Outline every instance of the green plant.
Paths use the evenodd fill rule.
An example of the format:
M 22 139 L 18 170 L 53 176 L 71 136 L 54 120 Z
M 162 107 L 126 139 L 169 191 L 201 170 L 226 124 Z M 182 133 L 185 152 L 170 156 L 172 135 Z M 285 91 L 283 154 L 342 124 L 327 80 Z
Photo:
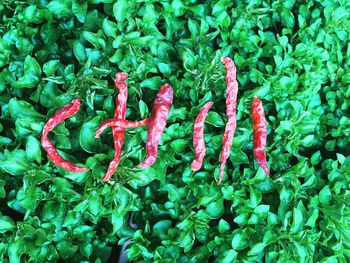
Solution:
M 350 257 L 349 207 L 350 163 L 349 154 L 350 56 L 349 39 L 350 17 L 348 1 L 323 0 L 189 1 L 72 0 L 37 0 L 19 1 L 5 0 L 0 6 L 0 262 L 106 262 L 113 246 L 130 241 L 128 256 L 135 262 L 346 262 Z M 158 161 L 145 171 L 136 167 L 144 158 L 144 147 L 147 134 L 145 128 L 127 130 L 120 165 L 110 183 L 100 182 L 114 153 L 111 131 L 100 136 L 101 140 L 94 137 L 95 131 L 102 121 L 113 117 L 117 92 L 113 85 L 113 77 L 118 70 L 128 73 L 129 93 L 127 119 L 131 121 L 148 117 L 155 94 L 161 85 L 167 82 L 174 88 L 174 101 L 160 145 Z M 218 187 L 219 158 L 225 121 L 225 72 L 220 56 L 231 56 L 236 64 L 239 88 L 237 110 L 237 128 L 222 183 Z M 65 159 L 85 163 L 92 172 L 72 173 L 55 166 L 48 160 L 39 142 L 44 123 L 58 109 L 69 103 L 77 96 L 83 101 L 80 111 L 52 130 L 50 139 Z M 255 94 L 263 100 L 268 130 L 267 157 L 270 168 L 270 178 L 254 163 L 250 104 Z M 193 122 L 201 107 L 210 99 L 215 102 L 207 116 L 205 134 L 207 151 L 201 171 L 194 173 L 189 166 L 195 155 L 192 148 Z M 129 227 L 128 216 L 134 210 L 137 229 Z

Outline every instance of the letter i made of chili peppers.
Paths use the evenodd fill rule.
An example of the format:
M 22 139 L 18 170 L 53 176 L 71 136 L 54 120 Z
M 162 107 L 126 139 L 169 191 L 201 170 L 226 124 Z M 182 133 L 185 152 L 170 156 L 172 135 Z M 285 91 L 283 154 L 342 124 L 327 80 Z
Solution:
M 146 151 L 147 155 L 145 160 L 138 165 L 141 167 L 149 167 L 155 162 L 158 155 L 158 145 L 165 128 L 170 109 L 172 105 L 173 101 L 173 88 L 168 84 L 164 84 L 166 85 L 161 86 L 158 92 L 154 101 L 151 115 L 148 122 L 148 132 L 146 142 Z
M 253 134 L 254 154 L 255 158 L 261 168 L 263 169 L 267 176 L 269 176 L 269 170 L 267 165 L 266 154 L 267 129 L 267 125 L 263 106 L 261 100 L 257 97 L 255 95 L 253 101 L 251 105 L 251 112 L 253 124 Z
M 42 147 L 46 150 L 49 159 L 57 166 L 61 167 L 66 170 L 73 172 L 85 172 L 90 169 L 81 167 L 80 167 L 66 160 L 61 157 L 48 137 L 48 133 L 54 129 L 57 125 L 61 123 L 66 119 L 70 117 L 78 112 L 80 108 L 80 98 L 75 98 L 77 99 L 73 99 L 71 103 L 58 110 L 54 115 L 55 116 L 50 117 L 46 124 L 45 124 L 42 132 L 41 143 Z
M 123 72 L 118 72 L 115 77 L 115 86 L 119 91 L 116 100 L 116 107 L 115 111 L 114 118 L 122 120 L 125 120 L 126 116 L 126 105 L 128 94 L 128 88 L 126 82 L 127 78 L 128 78 L 127 74 Z M 113 126 L 112 130 L 114 142 L 114 147 L 115 151 L 113 159 L 110 163 L 106 173 L 103 177 L 101 181 L 108 181 L 112 176 L 116 170 L 120 162 L 121 157 L 121 153 L 124 141 L 125 129 L 123 126 Z
M 234 63 L 231 58 L 226 57 L 221 59 L 225 66 L 226 70 L 226 113 L 228 120 L 226 124 L 225 129 L 222 145 L 222 151 L 220 159 L 220 173 L 219 177 L 218 184 L 220 184 L 223 178 L 224 169 L 227 159 L 229 156 L 232 143 L 236 128 L 236 116 L 238 85 L 236 78 L 236 68 Z
M 193 145 L 196 155 L 196 156 L 191 165 L 191 169 L 195 171 L 197 171 L 201 168 L 203 160 L 205 156 L 206 152 L 204 137 L 204 129 L 205 121 L 207 114 L 211 107 L 212 107 L 213 103 L 214 102 L 210 101 L 205 104 L 200 111 L 195 120 L 194 126 L 193 141 Z

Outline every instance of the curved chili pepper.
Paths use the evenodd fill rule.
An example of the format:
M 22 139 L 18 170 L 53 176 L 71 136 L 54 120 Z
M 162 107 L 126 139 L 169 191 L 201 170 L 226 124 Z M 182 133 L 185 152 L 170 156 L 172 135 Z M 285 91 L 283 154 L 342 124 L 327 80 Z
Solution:
M 254 155 L 260 167 L 263 169 L 267 176 L 269 176 L 269 170 L 267 165 L 266 154 L 267 129 L 266 119 L 262 102 L 258 97 L 255 96 L 251 105 L 251 111 L 253 123 L 253 127 L 254 131 L 253 133 L 254 151 Z
M 204 129 L 205 119 L 209 110 L 212 106 L 214 102 L 210 101 L 205 104 L 200 111 L 195 120 L 194 126 L 193 145 L 196 155 L 196 156 L 191 165 L 191 169 L 195 171 L 197 171 L 201 168 L 202 164 L 206 151 L 204 139 Z
M 219 185 L 221 182 L 223 177 L 224 167 L 229 156 L 230 150 L 232 143 L 236 127 L 236 110 L 238 87 L 238 83 L 236 79 L 236 68 L 234 63 L 231 58 L 226 57 L 221 59 L 225 65 L 226 69 L 226 80 L 227 84 L 226 89 L 226 113 L 228 120 L 226 124 L 223 141 L 222 146 L 223 144 L 222 152 L 220 160 L 220 174 L 218 182 Z
M 128 93 L 126 81 L 128 77 L 126 73 L 122 72 L 118 72 L 115 77 L 115 87 L 119 90 L 119 94 L 117 95 L 116 102 L 116 107 L 115 111 L 114 118 L 118 119 L 125 120 L 126 116 L 126 105 Z M 120 162 L 121 155 L 121 151 L 123 146 L 124 140 L 125 128 L 123 127 L 116 126 L 112 128 L 113 135 L 114 141 L 114 147 L 115 151 L 113 160 L 110 163 L 107 171 L 105 175 L 103 176 L 102 181 L 108 181 L 112 176 L 116 170 Z
M 91 169 L 80 167 L 66 160 L 61 157 L 48 137 L 48 133 L 54 129 L 57 125 L 61 123 L 66 119 L 70 117 L 78 112 L 80 108 L 80 98 L 75 98 L 77 99 L 73 99 L 71 103 L 58 110 L 53 116 L 49 118 L 43 129 L 42 133 L 41 142 L 42 147 L 47 151 L 48 157 L 55 165 L 63 168 L 66 170 L 73 172 L 85 172 Z
M 110 119 L 105 121 L 100 125 L 95 134 L 95 137 L 99 139 L 100 135 L 106 128 L 111 127 L 117 127 L 115 126 L 126 128 L 136 128 L 147 125 L 148 121 L 148 119 L 147 118 L 140 121 L 133 122 L 131 121 L 115 119 Z
M 168 84 L 164 84 L 166 85 L 160 87 L 159 91 L 157 94 L 153 104 L 152 113 L 149 119 L 148 126 L 148 131 L 146 143 L 146 148 L 147 156 L 145 160 L 138 166 L 143 167 L 147 167 L 152 165 L 156 160 L 158 153 L 158 145 L 165 128 L 169 112 L 172 105 L 173 99 L 173 88 Z

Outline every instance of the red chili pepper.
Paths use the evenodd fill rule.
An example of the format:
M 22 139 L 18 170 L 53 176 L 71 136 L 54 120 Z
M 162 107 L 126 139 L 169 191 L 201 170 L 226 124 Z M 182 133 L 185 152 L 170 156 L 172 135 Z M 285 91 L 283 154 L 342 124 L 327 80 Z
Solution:
M 111 127 L 117 127 L 115 126 L 126 128 L 136 128 L 147 125 L 148 124 L 148 120 L 147 118 L 140 121 L 133 122 L 125 120 L 114 119 L 110 119 L 105 121 L 100 125 L 95 134 L 95 137 L 99 139 L 100 135 L 106 128 Z
M 128 77 L 125 72 L 118 72 L 115 77 L 115 87 L 120 91 L 116 99 L 116 107 L 115 111 L 114 118 L 122 120 L 125 120 L 126 114 L 126 105 L 128 93 L 126 81 Z M 112 176 L 116 170 L 120 162 L 121 155 L 121 151 L 123 146 L 124 140 L 125 128 L 123 127 L 116 126 L 112 128 L 113 136 L 114 140 L 114 144 L 115 152 L 113 160 L 110 163 L 107 171 L 105 175 L 103 176 L 102 181 L 108 181 Z
M 138 166 L 142 167 L 147 167 L 152 165 L 156 160 L 158 153 L 158 145 L 166 125 L 167 120 L 170 109 L 172 105 L 173 99 L 173 88 L 168 84 L 164 84 L 166 85 L 160 87 L 158 94 L 157 94 L 153 104 L 152 113 L 149 119 L 148 126 L 148 131 L 146 143 L 146 148 L 147 156 L 145 160 Z
M 218 182 L 219 185 L 221 182 L 223 177 L 224 167 L 229 156 L 230 150 L 232 143 L 236 127 L 236 110 L 238 87 L 238 83 L 236 79 L 236 68 L 234 63 L 231 58 L 226 57 L 221 59 L 225 65 L 226 69 L 226 80 L 227 84 L 226 89 L 226 113 L 228 120 L 226 124 L 223 141 L 223 145 L 222 152 L 220 160 L 221 165 L 220 166 L 220 174 Z
M 254 151 L 254 155 L 260 167 L 263 169 L 267 176 L 269 176 L 269 170 L 267 165 L 266 154 L 267 127 L 265 115 L 263 106 L 261 100 L 257 97 L 255 95 L 251 107 L 251 111 L 253 123 L 253 127 L 254 131 L 253 133 Z
M 80 100 L 81 99 L 77 98 L 72 100 L 72 102 L 56 112 L 53 117 L 50 117 L 43 129 L 41 140 L 42 147 L 47 151 L 48 157 L 55 165 L 63 168 L 69 171 L 74 172 L 85 172 L 90 169 L 81 167 L 80 167 L 66 160 L 61 157 L 48 137 L 48 133 L 54 129 L 57 125 L 61 123 L 66 119 L 70 117 L 78 112 L 80 108 Z
M 206 151 L 204 139 L 204 129 L 205 119 L 209 110 L 212 106 L 214 102 L 210 101 L 205 104 L 200 111 L 195 120 L 194 127 L 193 144 L 196 155 L 195 159 L 193 161 L 191 166 L 192 170 L 197 171 L 201 168 L 202 164 Z

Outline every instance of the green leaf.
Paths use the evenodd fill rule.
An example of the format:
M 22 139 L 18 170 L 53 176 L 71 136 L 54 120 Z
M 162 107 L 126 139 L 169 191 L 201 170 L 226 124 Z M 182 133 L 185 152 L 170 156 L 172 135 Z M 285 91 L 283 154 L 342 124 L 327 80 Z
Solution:
M 25 244 L 23 239 L 17 239 L 16 241 L 10 244 L 9 243 L 8 251 L 9 259 L 11 263 L 20 263 L 21 261 L 21 256 L 25 251 Z
M 139 105 L 140 117 L 142 118 L 146 118 L 148 114 L 148 108 L 146 103 L 141 100 L 140 99 L 139 103 L 138 107 Z
M 315 152 L 312 156 L 311 155 L 310 161 L 312 165 L 317 165 L 322 159 L 320 151 Z
M 254 210 L 254 213 L 258 215 L 258 216 L 262 216 L 266 215 L 269 211 L 270 207 L 269 205 L 261 205 L 257 206 Z
M 329 187 L 328 185 L 326 186 L 320 191 L 319 196 L 319 200 L 321 204 L 325 205 L 329 205 L 329 204 L 331 197 L 331 192 Z
M 211 203 L 207 208 L 206 210 L 210 217 L 211 216 L 213 218 L 219 218 L 224 212 L 223 200 L 222 199 Z
M 130 6 L 128 1 L 124 0 L 116 0 L 118 1 L 114 3 L 113 8 L 113 12 L 114 16 L 117 21 L 118 22 L 122 22 L 127 18 L 130 16 Z
M 67 241 L 62 241 L 57 244 L 57 248 L 62 258 L 65 259 L 69 257 L 71 255 L 75 254 L 78 249 L 78 246 L 72 244 L 71 242 Z
M 46 76 L 50 77 L 48 76 L 53 76 L 57 69 L 58 69 L 59 65 L 59 60 L 51 60 L 47 62 L 43 65 L 43 71 L 46 75 Z
M 79 135 L 79 139 L 80 145 L 86 152 L 93 153 L 98 152 L 101 150 L 102 146 L 100 139 L 95 138 L 95 133 L 100 124 L 100 117 L 96 117 L 86 121 L 83 125 L 80 131 Z
M 220 233 L 224 233 L 230 229 L 230 226 L 228 222 L 223 219 L 222 218 L 219 222 L 219 224 L 218 228 Z
M 238 253 L 235 250 L 231 249 L 226 253 L 226 255 L 223 260 L 223 262 L 234 262 L 234 261 L 237 257 Z
M 158 65 L 157 65 L 159 70 L 163 75 L 167 76 L 171 74 L 171 69 L 169 65 L 165 63 L 158 63 Z
M 210 124 L 216 127 L 223 127 L 225 125 L 222 119 L 218 113 L 211 111 L 209 112 L 208 113 L 206 119 L 206 123 Z
M 0 180 L 0 198 L 5 198 L 6 194 L 6 192 L 4 188 L 5 184 L 5 181 L 4 180 Z
M 172 224 L 171 220 L 162 220 L 158 222 L 153 226 L 153 230 L 152 232 L 154 236 L 159 236 L 161 234 L 165 234 L 171 226 Z
M 232 248 L 236 250 L 240 250 L 246 247 L 247 245 L 247 241 L 244 236 L 244 234 L 238 233 L 236 235 L 235 233 L 232 239 Z
M 319 215 L 319 211 L 318 209 L 314 209 L 311 216 L 310 216 L 305 225 L 313 228 L 314 226 L 315 228 L 316 220 L 317 220 Z
M 86 53 L 85 48 L 79 41 L 75 41 L 73 47 L 73 51 L 75 56 L 78 60 L 81 63 L 87 60 L 87 56 Z
M 256 243 L 248 252 L 247 254 L 250 256 L 253 255 L 257 255 L 263 252 L 266 245 L 263 243 Z
M 153 78 L 146 79 L 142 81 L 140 86 L 143 88 L 148 88 L 152 90 L 158 90 L 161 85 L 161 77 L 155 76 L 157 77 L 151 77 Z
M 0 233 L 2 233 L 2 234 L 8 231 L 10 231 L 16 228 L 15 222 L 9 217 L 7 216 L 1 216 L 0 214 Z
M 117 35 L 117 24 L 111 21 L 109 21 L 106 17 L 103 21 L 103 30 L 105 34 L 107 37 L 111 37 L 115 38 Z
M 50 1 L 50 2 L 47 6 L 48 9 L 54 14 L 60 16 L 66 16 L 71 14 L 71 3 L 70 1 L 52 0 L 54 1 Z
M 39 141 L 34 137 L 33 136 L 29 136 L 26 145 L 26 155 L 29 159 L 34 160 L 38 163 L 40 164 L 41 162 L 41 145 Z
M 22 100 L 18 100 L 14 98 L 13 98 L 9 101 L 8 108 L 12 118 L 16 120 L 19 119 L 24 119 L 28 121 L 33 120 L 40 119 L 38 120 L 43 120 L 44 116 L 36 111 L 31 104 L 27 102 Z
M 34 168 L 34 166 L 27 158 L 25 151 L 19 149 L 13 150 L 15 151 L 10 152 L 6 150 L 3 156 L 0 155 L 0 168 L 4 170 L 6 172 L 16 176 L 21 175 L 22 175 L 26 172 L 29 171 Z
M 78 19 L 81 23 L 84 23 L 86 16 L 87 10 L 87 6 L 88 8 L 87 2 L 78 2 L 74 1 L 72 4 L 72 11 L 73 13 Z
M 186 140 L 182 139 L 178 139 L 171 142 L 171 146 L 175 151 L 176 153 L 180 153 L 184 152 L 187 147 L 189 144 L 190 143 Z

